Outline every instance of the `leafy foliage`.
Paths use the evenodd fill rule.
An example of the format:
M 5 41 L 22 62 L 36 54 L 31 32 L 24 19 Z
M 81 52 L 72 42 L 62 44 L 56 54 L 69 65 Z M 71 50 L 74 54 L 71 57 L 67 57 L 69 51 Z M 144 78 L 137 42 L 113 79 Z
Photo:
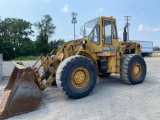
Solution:
M 49 45 L 49 51 L 52 51 L 54 47 L 55 49 L 57 46 L 57 48 L 62 46 L 63 44 L 64 46 L 65 41 L 64 43 L 64 39 L 58 39 L 60 40 L 55 40 L 50 42 Z
M 160 49 L 160 47 L 158 46 L 154 47 L 153 48 L 154 51 L 159 51 Z
M 34 24 L 32 24 L 29 22 L 22 19 L 12 18 L 7 18 L 3 20 L 0 19 L 0 53 L 2 53 L 4 58 L 4 60 L 8 60 L 16 58 L 24 58 L 24 56 L 38 56 L 42 53 L 46 54 L 53 50 L 56 47 L 60 46 L 64 44 L 64 40 L 62 39 L 51 41 L 51 39 L 49 43 L 49 40 L 55 32 L 56 27 L 52 22 L 52 18 L 49 16 L 51 15 L 44 15 L 42 20 Z M 36 40 L 34 41 L 31 40 L 31 36 L 35 35 L 34 34 L 34 30 L 33 32 L 32 28 L 34 25 L 37 29 L 39 33 L 36 37 Z
M 6 18 L 5 20 L 1 21 L 0 22 L 0 47 L 0 52 L 4 54 L 4 59 L 8 59 L 16 57 L 20 55 L 24 54 L 25 50 L 26 50 L 25 48 L 29 43 L 30 45 L 31 41 L 29 37 L 30 34 L 31 36 L 33 32 L 31 28 L 32 24 L 31 23 L 26 21 L 22 19 L 10 18 Z M 27 49 L 27 53 L 29 50 L 30 49 Z
M 51 19 L 50 15 L 44 15 L 42 20 L 39 22 L 35 23 L 35 25 L 39 32 L 39 36 L 38 34 L 36 44 L 37 50 L 38 52 L 46 54 L 49 52 L 49 48 L 48 41 L 51 36 L 53 35 L 51 34 L 54 34 L 56 28 L 52 22 L 52 17 Z

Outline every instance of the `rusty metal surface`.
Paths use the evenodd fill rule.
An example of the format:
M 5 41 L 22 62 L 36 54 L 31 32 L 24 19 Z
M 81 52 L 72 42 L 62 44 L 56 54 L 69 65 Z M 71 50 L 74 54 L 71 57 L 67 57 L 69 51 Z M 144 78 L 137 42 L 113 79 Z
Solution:
M 34 76 L 33 72 L 31 68 L 22 69 L 22 68 L 20 69 L 16 67 L 15 67 L 9 80 L 7 85 L 4 90 L 2 97 L 2 99 L 0 105 L 0 120 L 3 119 L 20 114 L 32 111 L 38 106 L 41 100 L 41 92 L 39 88 L 34 81 Z

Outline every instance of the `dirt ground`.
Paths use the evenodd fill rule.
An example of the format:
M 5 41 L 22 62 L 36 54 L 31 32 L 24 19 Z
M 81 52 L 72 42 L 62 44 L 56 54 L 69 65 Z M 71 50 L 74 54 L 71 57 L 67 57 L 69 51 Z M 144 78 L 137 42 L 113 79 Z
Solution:
M 160 57 L 149 57 L 145 59 L 147 66 L 147 75 L 144 82 L 138 85 L 128 85 L 124 83 L 120 80 L 119 75 L 114 74 L 107 78 L 97 78 L 98 80 L 96 86 L 93 91 L 90 95 L 84 98 L 75 100 L 69 98 L 64 94 L 56 87 L 50 86 L 46 90 L 42 92 L 43 97 L 41 103 L 35 111 L 20 115 L 11 118 L 8 120 L 159 120 L 160 118 Z M 4 62 L 4 76 L 0 84 L 0 95 L 1 95 L 9 77 L 14 66 L 13 66 L 11 62 Z M 30 66 L 33 64 L 33 60 L 29 62 L 24 62 L 25 66 Z
M 160 51 L 154 51 L 152 55 L 154 57 L 160 57 Z

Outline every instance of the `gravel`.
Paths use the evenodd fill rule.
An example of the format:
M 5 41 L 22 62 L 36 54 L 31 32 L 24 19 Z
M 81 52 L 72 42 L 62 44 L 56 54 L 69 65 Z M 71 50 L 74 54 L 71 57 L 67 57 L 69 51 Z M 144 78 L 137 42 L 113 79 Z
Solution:
M 97 82 L 96 86 L 93 91 L 90 95 L 84 98 L 75 100 L 69 98 L 64 94 L 55 86 L 49 86 L 46 90 L 42 92 L 43 97 L 41 103 L 35 111 L 24 114 L 9 118 L 9 120 L 49 120 L 159 120 L 160 116 L 160 73 L 159 75 L 160 67 L 160 57 L 150 57 L 145 59 L 147 66 L 147 75 L 144 82 L 138 85 L 128 85 L 124 83 L 120 80 L 119 75 L 114 74 L 107 78 L 97 78 Z M 1 95 L 9 77 L 10 76 L 14 66 L 11 62 L 4 62 L 4 74 L 3 72 L 4 77 L 0 83 L 0 95 Z M 27 62 L 25 60 L 24 64 L 27 66 L 32 66 L 35 61 L 31 61 Z

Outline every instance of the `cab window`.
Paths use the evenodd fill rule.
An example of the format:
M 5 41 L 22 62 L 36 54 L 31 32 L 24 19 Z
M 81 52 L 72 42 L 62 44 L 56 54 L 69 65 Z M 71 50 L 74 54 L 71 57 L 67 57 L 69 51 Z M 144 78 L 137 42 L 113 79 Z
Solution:
M 100 44 L 100 25 L 99 27 L 98 23 L 92 32 L 89 37 L 90 38 L 88 39 L 96 44 Z
M 114 22 L 113 24 L 114 33 L 113 38 L 116 39 L 117 39 L 117 33 L 116 24 Z
M 112 40 L 111 42 L 112 39 L 111 30 L 111 21 L 104 20 L 104 36 L 105 44 L 112 44 Z

